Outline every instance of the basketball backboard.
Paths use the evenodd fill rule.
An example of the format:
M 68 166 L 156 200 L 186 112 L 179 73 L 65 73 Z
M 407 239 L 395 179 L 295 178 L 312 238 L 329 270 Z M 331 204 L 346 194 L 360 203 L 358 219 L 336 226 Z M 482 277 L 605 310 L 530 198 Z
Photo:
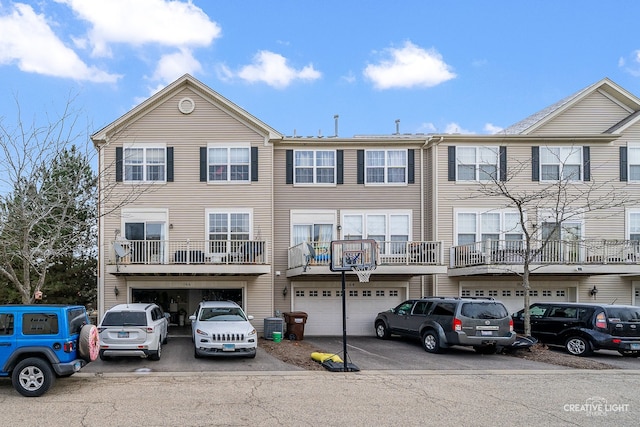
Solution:
M 377 242 L 372 239 L 366 239 L 362 240 L 337 240 L 331 242 L 331 255 L 330 271 L 350 271 L 360 268 L 371 268 L 377 266 Z

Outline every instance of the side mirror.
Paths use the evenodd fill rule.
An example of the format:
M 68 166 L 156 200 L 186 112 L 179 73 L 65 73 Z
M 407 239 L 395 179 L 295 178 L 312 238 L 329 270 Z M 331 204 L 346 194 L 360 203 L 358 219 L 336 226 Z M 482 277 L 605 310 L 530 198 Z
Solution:
M 253 320 L 254 318 L 254 316 L 253 315 L 249 315 L 247 316 L 248 320 Z
M 196 320 L 196 316 L 194 315 L 190 315 L 189 318 L 189 320 L 193 322 L 194 321 Z

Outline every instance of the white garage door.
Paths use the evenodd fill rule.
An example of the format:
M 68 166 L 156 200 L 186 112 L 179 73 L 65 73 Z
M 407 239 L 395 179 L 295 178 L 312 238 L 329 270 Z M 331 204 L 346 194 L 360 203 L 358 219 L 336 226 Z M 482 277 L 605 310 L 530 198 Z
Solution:
M 304 331 L 305 336 L 341 336 L 343 332 L 342 315 L 342 301 L 340 290 L 333 288 L 303 287 L 295 288 L 294 299 L 294 310 L 306 312 L 308 316 Z M 346 302 L 347 322 L 347 335 L 364 336 L 374 335 L 374 328 L 373 323 L 376 316 L 379 312 L 384 311 L 396 306 L 405 300 L 405 289 L 393 287 L 387 288 L 366 287 L 360 286 L 356 289 L 347 290 Z
M 510 314 L 521 310 L 524 306 L 524 289 L 490 289 L 484 288 L 463 287 L 462 292 L 462 297 L 492 297 L 503 302 Z M 568 296 L 569 292 L 567 288 L 544 288 L 532 289 L 530 299 L 531 303 L 538 302 L 564 302 L 569 301 Z

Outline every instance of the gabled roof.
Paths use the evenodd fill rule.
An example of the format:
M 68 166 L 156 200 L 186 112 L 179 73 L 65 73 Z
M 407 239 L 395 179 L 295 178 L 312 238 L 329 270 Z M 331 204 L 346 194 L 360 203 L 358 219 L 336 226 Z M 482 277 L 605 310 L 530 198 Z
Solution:
M 125 123 L 130 123 L 135 121 L 155 108 L 154 107 L 185 87 L 188 87 L 200 94 L 234 117 L 271 139 L 282 139 L 283 135 L 218 93 L 189 74 L 186 74 L 181 77 L 134 108 L 125 114 L 90 136 L 95 145 L 108 142 L 109 135 Z
M 640 109 L 640 98 L 633 95 L 607 78 L 605 78 L 557 102 L 506 128 L 498 133 L 509 135 L 525 135 L 534 131 L 573 106 L 589 95 L 597 91 L 603 92 L 613 100 L 618 103 L 629 112 L 629 116 L 605 132 L 606 133 L 614 133 L 613 129 L 619 130 L 619 128 L 628 126 L 632 122 L 639 119 L 637 113 Z

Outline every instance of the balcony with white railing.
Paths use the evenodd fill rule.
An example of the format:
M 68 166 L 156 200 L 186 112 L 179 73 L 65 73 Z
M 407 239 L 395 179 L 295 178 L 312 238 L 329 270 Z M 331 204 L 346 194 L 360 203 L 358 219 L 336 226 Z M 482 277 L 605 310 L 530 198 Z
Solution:
M 376 254 L 377 266 L 374 274 L 415 276 L 433 274 L 445 274 L 447 270 L 444 260 L 442 242 L 420 241 L 383 241 L 378 243 L 378 249 Z M 288 264 L 287 277 L 309 275 L 340 274 L 330 271 L 331 257 L 331 241 L 325 242 L 304 242 L 288 249 Z M 309 256 L 313 252 L 315 257 Z M 309 250 L 309 244 L 313 250 Z
M 640 241 L 597 239 L 584 239 L 586 240 L 545 241 L 532 241 L 528 257 L 531 274 L 575 274 L 580 275 L 640 273 Z M 458 276 L 492 274 L 522 274 L 527 253 L 523 241 L 501 240 L 489 240 L 470 244 L 450 247 L 448 276 Z
M 268 247 L 266 241 L 246 240 L 117 240 L 110 243 L 107 249 L 107 272 L 112 274 L 129 275 L 163 275 L 182 274 L 205 275 L 217 274 L 222 275 L 255 275 L 266 274 L 271 271 L 271 267 L 268 263 Z

